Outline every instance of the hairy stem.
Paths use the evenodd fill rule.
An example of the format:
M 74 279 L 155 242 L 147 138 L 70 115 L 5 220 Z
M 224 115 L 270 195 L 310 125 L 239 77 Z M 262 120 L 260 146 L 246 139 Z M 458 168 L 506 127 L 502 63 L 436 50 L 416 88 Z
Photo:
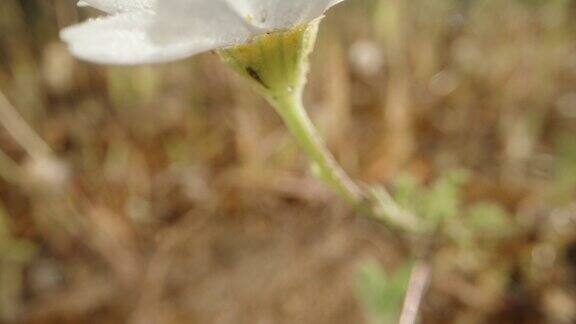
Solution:
M 335 160 L 333 156 L 326 147 L 324 142 L 319 135 L 304 108 L 300 96 L 294 95 L 279 101 L 274 101 L 273 104 L 289 130 L 301 147 L 312 161 L 317 175 L 328 185 L 337 192 L 340 197 L 353 206 L 357 208 L 363 208 L 364 196 L 361 189 L 355 184 Z

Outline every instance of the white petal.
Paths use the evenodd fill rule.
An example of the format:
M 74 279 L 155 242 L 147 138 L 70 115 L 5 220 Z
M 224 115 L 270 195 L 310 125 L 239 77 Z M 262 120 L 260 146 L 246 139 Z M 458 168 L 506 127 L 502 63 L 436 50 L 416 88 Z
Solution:
M 66 28 L 61 33 L 61 38 L 67 42 L 72 53 L 80 59 L 97 63 L 125 65 L 159 63 L 188 57 L 198 53 L 213 49 L 222 45 L 215 39 L 198 34 L 188 38 L 184 41 L 178 41 L 162 44 L 154 43 L 148 36 L 147 31 L 154 20 L 154 14 L 146 11 L 124 13 L 88 21 L 84 23 Z
M 78 6 L 90 6 L 98 9 L 108 13 L 116 13 L 132 11 L 141 10 L 151 10 L 154 8 L 156 0 L 82 0 L 78 2 Z
M 231 8 L 225 0 L 160 0 L 157 4 L 157 16 L 156 21 L 150 30 L 150 34 L 153 39 L 161 43 L 177 40 L 195 38 L 201 36 L 217 40 L 217 42 L 223 45 L 232 45 L 245 42 L 254 35 L 248 23 Z
M 269 30 L 286 29 L 302 24 L 307 23 L 323 15 L 325 11 L 343 0 L 227 0 L 232 7 L 239 11 L 241 15 L 247 18 L 255 26 Z

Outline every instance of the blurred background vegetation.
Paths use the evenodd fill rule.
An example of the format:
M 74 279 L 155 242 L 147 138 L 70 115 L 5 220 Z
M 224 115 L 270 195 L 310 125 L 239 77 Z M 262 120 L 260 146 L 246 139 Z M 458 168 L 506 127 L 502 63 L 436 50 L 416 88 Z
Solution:
M 413 259 L 391 231 L 370 220 L 357 217 L 328 190 L 311 176 L 305 159 L 272 110 L 210 53 L 170 65 L 129 68 L 101 67 L 75 61 L 58 38 L 58 29 L 98 14 L 95 10 L 77 8 L 72 0 L 0 0 L 0 323 L 394 323 L 400 311 Z M 429 258 L 432 274 L 421 308 L 423 323 L 574 323 L 576 319 L 576 59 L 576 2 L 571 0 L 351 0 L 331 11 L 322 27 L 307 94 L 308 108 L 335 155 L 353 176 L 367 183 L 387 186 L 402 206 L 440 226 Z M 426 238 L 407 238 L 416 247 Z

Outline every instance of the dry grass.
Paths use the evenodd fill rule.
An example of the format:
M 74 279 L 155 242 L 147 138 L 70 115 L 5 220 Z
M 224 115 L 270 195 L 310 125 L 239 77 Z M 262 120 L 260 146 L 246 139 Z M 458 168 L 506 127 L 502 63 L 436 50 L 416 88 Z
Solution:
M 94 12 L 76 9 L 72 1 L 46 0 L 0 0 L 0 10 L 0 149 L 0 323 L 359 323 L 365 321 L 364 310 L 353 293 L 356 265 L 373 256 L 393 270 L 408 257 L 387 230 L 355 215 L 307 172 L 306 161 L 269 107 L 211 54 L 164 66 L 129 68 L 107 68 L 81 63 L 71 58 L 57 37 L 58 30 Z M 576 183 L 576 51 L 573 1 L 429 0 L 350 1 L 331 13 L 322 28 L 307 98 L 309 110 L 336 156 L 349 172 L 367 183 L 392 185 L 401 174 L 409 174 L 425 186 L 453 169 L 467 168 L 471 174 L 459 212 L 478 202 L 497 204 L 509 214 L 505 228 L 487 228 L 464 245 L 451 237 L 441 241 L 435 253 L 432 285 L 423 305 L 424 323 L 570 323 L 576 321 L 576 239 L 575 193 Z M 493 234 L 505 230 L 504 239 Z

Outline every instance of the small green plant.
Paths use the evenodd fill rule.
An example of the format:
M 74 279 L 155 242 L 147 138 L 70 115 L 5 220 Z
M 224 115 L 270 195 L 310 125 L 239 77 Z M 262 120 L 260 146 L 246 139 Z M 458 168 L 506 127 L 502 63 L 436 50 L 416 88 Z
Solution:
M 374 261 L 369 261 L 362 265 L 359 271 L 357 279 L 357 292 L 367 312 L 370 322 L 376 324 L 396 323 L 400 315 L 410 276 L 413 267 L 413 263 L 409 262 L 392 274 L 386 272 L 378 262 Z
M 431 232 L 435 232 L 440 225 L 445 221 L 458 215 L 460 211 L 461 193 L 461 187 L 467 182 L 468 176 L 468 172 L 460 170 L 450 172 L 435 182 L 428 188 L 420 184 L 409 175 L 400 176 L 395 183 L 393 196 L 388 196 L 386 192 L 382 190 L 376 189 L 372 192 L 375 198 L 379 201 L 379 205 L 389 205 L 394 203 L 395 208 L 387 208 L 386 211 L 393 210 L 403 211 L 406 214 L 396 217 L 389 215 L 385 219 L 401 219 L 405 222 L 410 219 L 411 225 L 403 227 L 411 229 L 418 233 Z
M 457 170 L 446 174 L 427 186 L 406 175 L 399 177 L 394 186 L 394 194 L 390 201 L 397 201 L 401 208 L 416 215 L 418 234 L 428 234 L 421 237 L 429 237 L 422 254 L 422 245 L 415 249 L 414 255 L 422 255 L 420 262 L 426 266 L 425 278 L 419 278 L 425 281 L 420 287 L 422 293 L 417 296 L 422 299 L 424 290 L 430 279 L 430 268 L 434 266 L 438 260 L 442 260 L 446 268 L 457 268 L 459 260 L 452 257 L 446 260 L 443 254 L 436 253 L 437 245 L 450 248 L 444 251 L 460 251 L 467 255 L 478 255 L 479 250 L 486 250 L 496 245 L 513 233 L 515 228 L 510 213 L 496 202 L 479 202 L 468 205 L 464 199 L 463 190 L 469 179 L 469 171 Z M 409 262 L 398 270 L 394 275 L 390 275 L 376 262 L 372 261 L 364 264 L 358 274 L 358 295 L 366 306 L 372 323 L 396 323 L 403 308 L 402 302 L 407 291 L 412 274 L 417 272 L 413 262 Z M 382 194 L 380 199 L 387 199 Z

